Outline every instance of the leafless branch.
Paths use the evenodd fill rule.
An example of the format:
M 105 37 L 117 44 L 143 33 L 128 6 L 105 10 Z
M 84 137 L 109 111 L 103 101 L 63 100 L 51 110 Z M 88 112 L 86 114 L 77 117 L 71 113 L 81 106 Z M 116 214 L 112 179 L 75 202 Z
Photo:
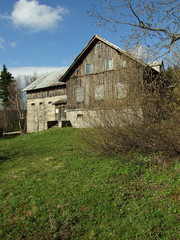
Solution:
M 146 45 L 150 48 L 155 48 L 156 52 L 153 53 L 154 57 L 159 57 L 165 53 L 171 52 L 172 47 L 179 44 L 180 36 L 180 31 L 179 33 L 180 26 L 179 22 L 180 18 L 179 14 L 180 12 L 180 5 L 179 1 L 175 0 L 170 1 L 164 0 L 151 0 L 147 1 L 137 0 L 103 0 L 102 3 L 103 7 L 99 10 L 97 6 L 95 6 L 89 11 L 89 15 L 97 20 L 97 25 L 103 25 L 109 29 L 116 31 L 119 29 L 118 26 L 130 26 L 126 33 L 126 29 L 120 34 L 121 40 L 125 36 L 127 37 L 129 30 L 131 31 L 129 36 L 128 36 L 131 41 L 128 44 L 132 45 L 134 42 L 135 46 L 138 42 Z

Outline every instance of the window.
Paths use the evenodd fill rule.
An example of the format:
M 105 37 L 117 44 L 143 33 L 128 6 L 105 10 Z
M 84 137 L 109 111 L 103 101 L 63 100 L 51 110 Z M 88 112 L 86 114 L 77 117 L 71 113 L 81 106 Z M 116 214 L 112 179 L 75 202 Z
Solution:
M 126 83 L 116 83 L 116 94 L 118 98 L 123 98 L 127 96 L 128 87 Z
M 31 103 L 31 106 L 34 106 L 35 104 L 36 103 Z
M 99 42 L 96 44 L 96 48 L 99 49 L 101 48 L 101 42 Z
M 99 85 L 95 86 L 95 100 L 103 100 L 104 98 L 104 85 Z
M 92 65 L 93 64 L 89 63 L 87 64 L 86 65 L 86 74 L 88 74 L 92 73 Z
M 84 100 L 84 88 L 77 88 L 76 91 L 76 102 L 83 102 Z
M 81 113 L 77 114 L 77 118 L 79 119 L 83 119 L 83 114 L 79 114 Z
M 126 67 L 127 63 L 126 64 L 126 60 L 123 60 L 121 63 L 121 65 L 123 68 Z
M 52 104 L 52 101 L 49 101 L 48 104 Z
M 113 68 L 113 59 L 107 59 L 106 62 L 106 70 L 112 70 Z
M 44 102 L 39 102 L 39 105 L 42 105 L 43 103 Z
M 76 70 L 76 75 L 79 76 L 80 74 L 80 70 L 78 70 L 80 69 Z

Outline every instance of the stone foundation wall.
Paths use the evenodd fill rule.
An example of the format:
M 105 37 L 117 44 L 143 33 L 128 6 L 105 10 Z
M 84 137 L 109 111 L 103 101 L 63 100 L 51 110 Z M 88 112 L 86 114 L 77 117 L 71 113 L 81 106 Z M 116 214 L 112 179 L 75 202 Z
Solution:
M 142 109 L 141 107 L 137 107 L 135 111 L 134 110 L 135 108 L 131 109 L 131 108 L 116 109 L 102 110 L 88 110 L 84 109 L 80 110 L 67 110 L 67 120 L 69 120 L 74 128 L 81 128 L 97 126 L 105 126 L 108 122 L 113 125 L 121 126 L 125 125 L 126 122 L 132 124 L 133 122 L 139 124 L 143 119 L 143 114 Z

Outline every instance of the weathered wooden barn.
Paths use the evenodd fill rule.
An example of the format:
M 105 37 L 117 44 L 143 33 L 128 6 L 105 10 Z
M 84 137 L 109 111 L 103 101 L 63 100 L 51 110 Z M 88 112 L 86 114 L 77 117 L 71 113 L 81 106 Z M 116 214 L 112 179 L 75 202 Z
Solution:
M 67 69 L 68 68 L 63 68 L 60 70 L 43 74 L 37 79 L 25 88 L 23 91 L 26 91 L 27 95 L 27 132 L 31 133 L 32 132 L 36 132 L 45 130 L 53 126 L 57 126 L 61 127 L 62 123 L 66 118 L 65 108 L 67 101 L 66 88 L 66 84 L 58 81 Z
M 137 85 L 137 81 L 143 82 L 143 72 L 149 65 L 131 55 L 127 52 L 97 35 L 94 36 L 74 61 L 65 74 L 61 77 L 60 81 L 66 83 L 67 93 L 67 107 L 66 114 L 67 118 L 71 123 L 73 127 L 84 127 L 84 120 L 87 114 L 91 112 L 91 117 L 97 117 L 95 112 L 98 106 L 102 106 L 102 102 L 120 103 L 127 94 L 134 87 L 132 84 Z M 161 68 L 157 65 L 163 62 L 156 62 L 155 67 L 152 71 L 156 71 Z M 130 87 L 129 80 L 131 79 L 131 85 Z M 149 67 L 152 68 L 153 64 Z
M 96 118 L 96 109 L 104 102 L 108 102 L 111 108 L 111 103 L 121 103 L 122 100 L 126 98 L 127 94 L 133 90 L 138 84 L 143 84 L 144 69 L 151 69 L 155 72 L 159 72 L 163 66 L 162 60 L 154 63 L 148 64 L 137 58 L 101 37 L 95 34 L 93 37 L 77 57 L 69 68 L 65 68 L 61 71 L 53 72 L 48 74 L 44 74 L 34 82 L 24 89 L 27 93 L 27 132 L 35 132 L 45 130 L 57 124 L 60 127 L 69 123 L 73 127 L 84 127 L 87 114 L 92 113 L 91 116 Z M 131 86 L 129 83 L 131 78 Z

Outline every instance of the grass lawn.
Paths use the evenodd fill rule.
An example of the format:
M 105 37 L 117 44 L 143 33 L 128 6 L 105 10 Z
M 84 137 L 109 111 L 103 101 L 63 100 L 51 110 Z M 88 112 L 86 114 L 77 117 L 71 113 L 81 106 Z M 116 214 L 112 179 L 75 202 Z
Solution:
M 0 176 L 1 180 L 0 191 L 0 239 L 4 240 L 8 239 L 19 240 L 26 239 L 41 240 L 50 239 L 69 240 L 82 239 L 86 240 L 90 239 L 105 240 L 162 239 L 167 240 L 178 239 L 178 208 L 179 192 L 178 187 L 179 167 L 178 162 L 165 165 L 150 161 L 151 156 L 145 156 L 139 153 L 132 154 L 125 157 L 105 157 L 94 153 L 88 155 L 79 150 L 77 146 L 79 139 L 79 129 L 66 128 L 50 130 L 9 139 L 0 139 Z

